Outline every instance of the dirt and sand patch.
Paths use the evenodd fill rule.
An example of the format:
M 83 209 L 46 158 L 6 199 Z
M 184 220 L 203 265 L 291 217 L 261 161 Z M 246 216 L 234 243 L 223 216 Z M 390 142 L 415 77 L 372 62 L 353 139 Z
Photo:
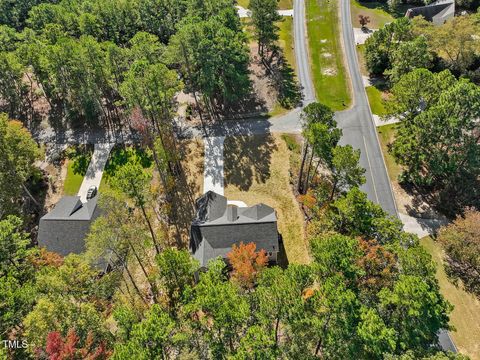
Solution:
M 336 69 L 330 68 L 325 68 L 322 70 L 322 74 L 326 76 L 335 76 L 337 73 Z
M 304 223 L 303 216 L 291 188 L 290 179 L 290 151 L 281 136 L 268 134 L 269 135 L 253 136 L 227 137 L 225 142 L 224 166 L 226 183 L 225 192 L 226 198 L 243 201 L 249 206 L 259 203 L 264 203 L 274 208 L 277 212 L 279 231 L 282 236 L 289 263 L 306 263 L 310 261 L 309 251 L 304 232 Z

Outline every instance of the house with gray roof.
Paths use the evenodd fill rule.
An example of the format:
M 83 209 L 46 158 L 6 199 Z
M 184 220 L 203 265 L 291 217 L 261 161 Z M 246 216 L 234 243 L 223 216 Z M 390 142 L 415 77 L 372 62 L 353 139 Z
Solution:
M 442 25 L 448 20 L 454 17 L 455 13 L 455 0 L 439 0 L 437 1 L 425 6 L 408 9 L 405 16 L 411 18 L 418 16 L 422 16 L 428 21 L 432 22 L 436 25 Z
M 197 214 L 191 226 L 190 250 L 193 255 L 200 263 L 202 267 L 206 266 L 209 260 L 219 257 L 225 258 L 231 250 L 233 245 L 242 243 L 246 244 L 252 242 L 256 244 L 257 250 L 265 250 L 271 263 L 276 263 L 279 250 L 279 237 L 276 214 L 274 209 L 262 203 L 249 207 L 240 207 L 228 204 L 227 198 L 212 191 L 208 191 L 196 201 Z
M 90 229 L 91 224 L 99 215 L 99 208 L 97 204 L 98 195 L 84 203 L 80 200 L 80 196 L 63 196 L 60 200 L 50 212 L 43 216 L 40 220 L 38 234 L 37 238 L 39 246 L 44 247 L 49 251 L 58 253 L 63 256 L 73 253 L 79 254 L 85 250 L 85 239 Z

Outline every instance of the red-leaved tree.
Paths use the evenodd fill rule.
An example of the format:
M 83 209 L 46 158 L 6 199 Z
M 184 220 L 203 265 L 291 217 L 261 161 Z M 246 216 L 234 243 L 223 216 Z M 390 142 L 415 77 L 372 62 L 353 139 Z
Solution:
M 361 24 L 362 29 L 365 28 L 366 28 L 367 24 L 370 23 L 370 18 L 369 16 L 365 16 L 360 14 L 361 15 L 358 15 L 360 26 Z
M 59 331 L 55 331 L 51 332 L 47 335 L 46 346 L 45 350 L 49 360 L 102 360 L 106 359 L 111 355 L 111 351 L 107 350 L 104 342 L 103 341 L 96 345 L 94 343 L 93 334 L 89 333 L 83 347 L 79 347 L 79 338 L 74 329 L 70 329 L 66 337 L 64 339 Z
M 236 281 L 238 281 L 241 286 L 248 288 L 252 287 L 258 274 L 268 263 L 268 258 L 265 250 L 256 251 L 256 244 L 252 242 L 247 244 L 241 242 L 238 246 L 234 244 L 231 251 L 226 255 L 233 269 L 232 274 L 232 278 Z

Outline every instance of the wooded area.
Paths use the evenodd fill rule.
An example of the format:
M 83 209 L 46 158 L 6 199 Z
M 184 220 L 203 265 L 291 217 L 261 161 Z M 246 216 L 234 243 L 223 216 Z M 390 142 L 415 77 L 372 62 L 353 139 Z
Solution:
M 310 263 L 268 266 L 265 252 L 252 243 L 235 245 L 227 256 L 229 262 L 215 258 L 203 269 L 187 250 L 190 226 L 195 208 L 194 195 L 182 165 L 182 144 L 173 120 L 178 107 L 173 97 L 181 90 L 194 96 L 196 116 L 217 118 L 251 96 L 248 42 L 232 0 L 86 0 L 32 1 L 0 2 L 0 108 L 6 112 L 0 119 L 0 339 L 25 339 L 29 346 L 12 349 L 0 348 L 0 359 L 319 359 L 460 360 L 466 357 L 439 351 L 438 332 L 449 329 L 451 306 L 440 293 L 433 262 L 414 235 L 403 232 L 401 221 L 388 215 L 358 188 L 366 181 L 358 150 L 338 144 L 341 134 L 331 109 L 322 103 L 310 103 L 302 112 L 304 145 L 300 167 L 290 174 L 306 214 Z M 62 257 L 38 247 L 34 242 L 39 206 L 31 192 L 42 183 L 42 174 L 34 162 L 43 157 L 43 149 L 32 138 L 40 119 L 46 118 L 58 133 L 71 126 L 120 130 L 130 128 L 140 135 L 135 150 L 122 147 L 113 151 L 121 160 L 107 165 L 106 185 L 97 201 L 102 213 L 91 226 L 84 253 Z M 423 69 L 402 76 L 395 82 L 390 112 L 411 110 L 412 116 L 394 150 L 400 160 L 413 133 L 423 137 L 437 135 L 435 146 L 451 146 L 452 161 L 461 161 L 454 169 L 449 158 L 432 162 L 439 153 L 418 143 L 418 151 L 432 151 L 428 157 L 404 158 L 410 180 L 425 184 L 431 179 L 446 187 L 453 175 L 473 182 L 479 146 L 464 135 L 480 111 L 478 87 L 471 82 L 457 79 L 447 71 L 435 74 Z M 262 63 L 268 69 L 278 52 L 278 3 L 273 0 L 250 0 L 254 33 Z M 457 110 L 462 122 L 426 128 L 422 118 L 451 121 L 451 109 Z M 465 264 L 465 259 L 455 252 L 455 239 L 445 230 L 444 241 L 450 243 L 452 264 Z M 416 114 L 420 93 L 429 99 L 422 114 Z M 427 97 L 425 83 L 439 90 Z M 458 111 L 468 101 L 470 111 Z

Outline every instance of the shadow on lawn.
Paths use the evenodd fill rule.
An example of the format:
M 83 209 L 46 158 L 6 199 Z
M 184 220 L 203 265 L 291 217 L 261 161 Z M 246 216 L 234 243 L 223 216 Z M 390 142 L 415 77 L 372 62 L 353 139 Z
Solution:
M 288 109 L 292 109 L 300 105 L 302 98 L 301 87 L 296 79 L 294 70 L 286 60 L 284 56 L 280 55 L 278 59 L 271 67 L 271 83 L 278 93 L 278 101 L 283 108 Z
M 405 16 L 406 11 L 411 8 L 417 6 L 424 6 L 419 3 L 417 4 L 398 4 L 393 10 L 388 4 L 388 2 L 368 1 L 357 1 L 360 5 L 369 9 L 374 9 L 372 10 L 379 9 L 385 11 L 391 15 L 395 18 L 399 18 Z
M 270 166 L 272 154 L 277 148 L 275 140 L 269 132 L 268 134 L 259 136 L 246 136 L 226 137 L 224 145 L 224 174 L 226 183 L 237 186 L 240 190 L 245 191 L 249 190 L 254 181 L 261 183 L 265 183 L 271 176 Z

